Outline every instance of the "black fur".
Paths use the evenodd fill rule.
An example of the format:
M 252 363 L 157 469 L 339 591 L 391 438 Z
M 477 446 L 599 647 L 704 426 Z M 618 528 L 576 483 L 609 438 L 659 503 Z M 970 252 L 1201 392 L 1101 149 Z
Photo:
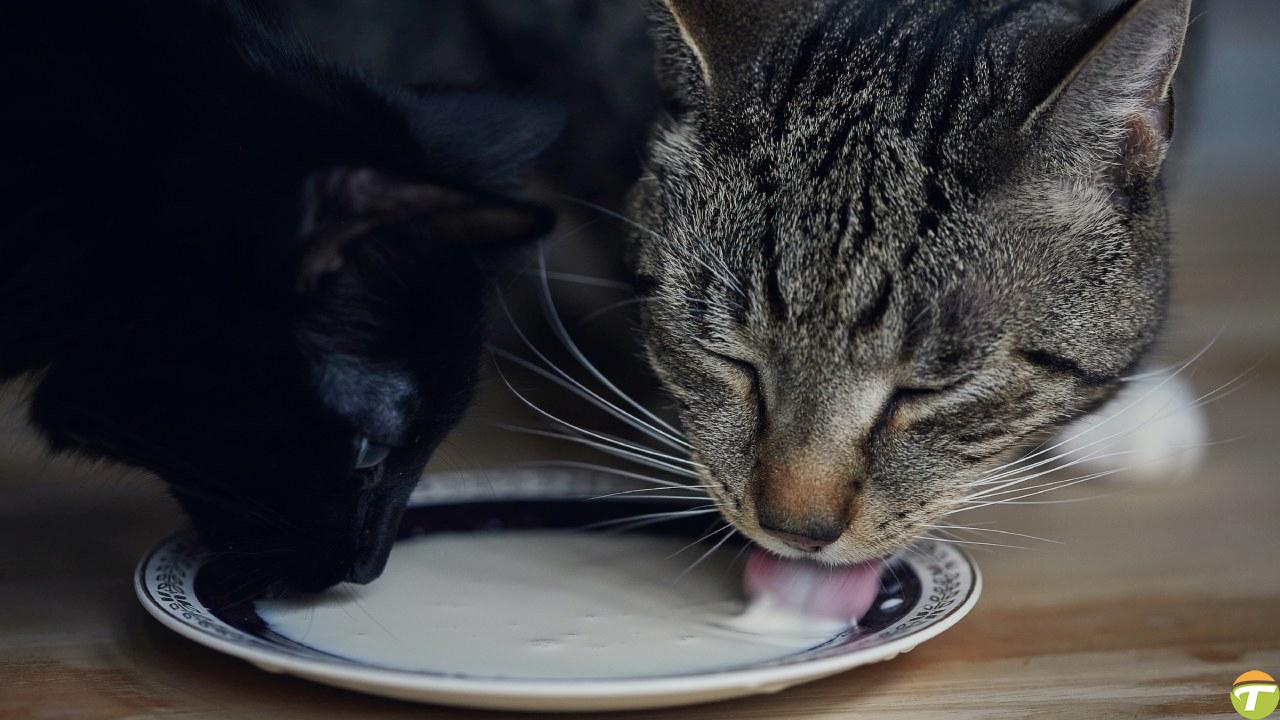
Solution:
M 398 90 L 322 64 L 237 3 L 193 0 L 90 2 L 8 2 L 0 12 L 3 111 L 0 115 L 0 377 L 34 373 L 30 414 L 52 450 L 102 456 L 149 469 L 169 483 L 208 545 L 243 566 L 252 585 L 319 589 L 342 580 L 369 581 L 380 572 L 404 502 L 433 449 L 459 418 L 471 396 L 480 349 L 484 289 L 502 250 L 546 233 L 552 220 L 543 208 L 503 197 L 520 169 L 558 133 L 558 112 L 542 103 L 480 92 Z M 355 469 L 361 439 L 393 449 L 384 461 L 368 469 Z

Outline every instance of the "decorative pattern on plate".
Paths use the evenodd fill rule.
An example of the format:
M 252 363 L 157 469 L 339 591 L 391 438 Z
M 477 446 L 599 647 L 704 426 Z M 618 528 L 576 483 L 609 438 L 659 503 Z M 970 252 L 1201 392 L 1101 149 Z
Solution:
M 190 532 L 171 537 L 142 559 L 135 574 L 135 591 L 146 610 L 165 625 L 192 640 L 275 672 L 283 672 L 338 686 L 396 698 L 464 706 L 516 710 L 614 710 L 663 707 L 773 691 L 869 663 L 890 659 L 945 631 L 973 607 L 981 588 L 981 577 L 971 559 L 957 547 L 923 540 L 896 558 L 898 574 L 919 586 L 909 607 L 895 607 L 879 629 L 849 632 L 811 649 L 747 667 L 687 675 L 612 680 L 526 681 L 389 670 L 324 653 L 275 634 L 268 628 L 250 632 L 226 622 L 202 601 L 195 582 L 207 556 Z M 539 501 L 580 508 L 573 501 L 630 488 L 612 478 L 595 474 L 538 470 L 427 476 L 414 495 L 410 506 L 441 509 L 459 505 L 445 517 L 467 512 L 463 504 Z
M 879 638 L 886 639 L 901 636 L 917 628 L 935 621 L 953 611 L 972 590 L 973 583 L 968 561 L 953 548 L 942 543 L 927 540 L 918 542 L 912 546 L 917 562 L 911 565 L 926 572 L 921 576 L 923 589 L 921 600 L 908 616 L 892 627 L 878 634 Z

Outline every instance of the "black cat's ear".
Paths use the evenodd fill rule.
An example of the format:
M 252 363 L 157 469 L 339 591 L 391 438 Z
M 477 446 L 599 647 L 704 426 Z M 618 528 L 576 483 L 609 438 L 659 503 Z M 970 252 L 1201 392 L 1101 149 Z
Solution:
M 1118 186 L 1157 175 L 1172 136 L 1174 120 L 1172 81 L 1181 56 L 1189 21 L 1190 0 L 1124 0 L 1068 42 L 1045 64 L 1044 83 L 1048 89 L 1023 126 L 1028 128 L 1044 123 L 1065 146 L 1090 148 L 1098 176 Z
M 311 174 L 304 183 L 300 218 L 294 250 L 287 262 L 299 292 L 314 289 L 324 276 L 342 269 L 347 254 L 362 240 L 374 232 L 385 233 L 397 242 L 424 245 L 422 249 L 440 251 L 463 249 L 482 252 L 504 249 L 538 239 L 550 231 L 555 218 L 547 207 L 484 192 L 454 189 L 432 184 L 402 181 L 370 168 L 337 168 Z
M 434 167 L 471 186 L 498 187 L 513 185 L 524 170 L 559 138 L 567 121 L 563 106 L 544 98 L 477 90 L 422 88 L 403 89 L 393 100 L 407 119 L 412 133 Z
M 653 13 L 655 39 L 659 53 L 659 77 L 666 89 L 691 99 L 707 94 L 726 99 L 741 91 L 751 82 L 752 74 L 767 43 L 784 26 L 790 14 L 803 10 L 810 0 L 660 0 Z

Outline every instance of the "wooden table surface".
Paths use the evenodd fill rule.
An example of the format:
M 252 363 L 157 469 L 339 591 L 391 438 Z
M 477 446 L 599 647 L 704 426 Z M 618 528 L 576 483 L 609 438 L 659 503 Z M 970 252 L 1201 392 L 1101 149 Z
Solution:
M 904 656 L 778 694 L 630 717 L 712 720 L 746 718 L 825 718 L 1236 717 L 1226 696 L 1235 676 L 1255 667 L 1280 676 L 1280 485 L 1280 439 L 1274 419 L 1280 403 L 1280 254 L 1277 176 L 1176 175 L 1202 163 L 1194 158 L 1175 167 L 1179 272 L 1166 358 L 1186 357 L 1220 329 L 1223 336 L 1197 369 L 1193 384 L 1206 392 L 1260 359 L 1248 387 L 1209 409 L 1213 438 L 1243 438 L 1211 450 L 1207 465 L 1187 482 L 1144 485 L 1118 482 L 1100 486 L 1108 496 L 1088 502 L 990 511 L 1000 528 L 1055 538 L 1063 544 L 975 553 L 986 577 L 984 596 L 972 614 L 951 631 Z M 0 411 L 0 718 L 123 718 L 481 718 L 495 715 L 397 703 L 267 674 L 181 639 L 152 620 L 133 599 L 132 567 L 143 552 L 182 523 L 175 508 L 152 479 L 114 467 L 47 459 L 39 454 L 11 393 Z M 482 427 L 461 433 L 440 457 L 455 463 L 522 451 L 506 438 L 496 451 Z M 1100 487 L 1081 487 L 1063 497 L 1095 495 Z

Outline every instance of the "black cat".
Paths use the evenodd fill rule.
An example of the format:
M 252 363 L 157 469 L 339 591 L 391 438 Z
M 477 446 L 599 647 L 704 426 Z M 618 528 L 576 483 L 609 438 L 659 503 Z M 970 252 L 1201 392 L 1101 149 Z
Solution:
M 560 113 L 545 103 L 471 91 L 412 91 L 389 87 L 318 63 L 296 42 L 273 31 L 237 2 L 206 0 L 83 2 L 6 2 L 0 10 L 0 351 L 0 378 L 33 372 L 30 418 L 54 450 L 102 456 L 149 469 L 168 482 L 209 548 L 235 561 L 256 588 L 320 589 L 340 581 L 369 582 L 382 571 L 406 499 L 429 456 L 469 403 L 480 353 L 484 290 L 502 254 L 549 231 L 553 219 L 545 208 L 505 197 L 518 170 L 557 136 Z

